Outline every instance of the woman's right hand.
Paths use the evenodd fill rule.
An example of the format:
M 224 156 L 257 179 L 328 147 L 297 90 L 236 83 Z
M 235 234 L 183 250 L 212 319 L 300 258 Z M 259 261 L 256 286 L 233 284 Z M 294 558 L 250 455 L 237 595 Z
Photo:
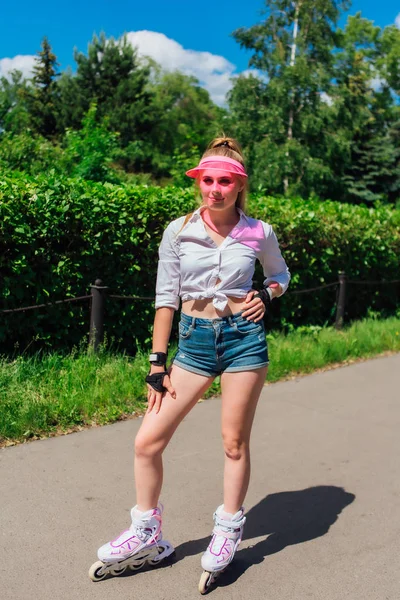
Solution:
M 166 392 L 157 392 L 151 385 L 147 384 L 147 392 L 148 406 L 147 413 L 151 412 L 154 407 L 155 409 L 156 415 L 160 410 L 163 396 Z M 165 375 L 163 379 L 163 387 L 170 393 L 173 398 L 176 398 L 176 393 L 173 387 L 172 387 L 169 375 Z M 150 374 L 151 375 L 155 373 L 161 373 L 165 372 L 165 367 L 159 366 L 151 365 Z

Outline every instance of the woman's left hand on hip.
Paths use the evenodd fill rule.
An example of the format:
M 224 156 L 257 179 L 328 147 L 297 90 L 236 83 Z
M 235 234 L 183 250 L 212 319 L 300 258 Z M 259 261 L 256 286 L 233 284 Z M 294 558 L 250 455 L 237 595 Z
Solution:
M 259 297 L 255 298 L 254 299 L 254 295 L 257 294 L 257 290 L 251 290 L 247 293 L 245 301 L 246 306 L 242 315 L 245 318 L 250 321 L 258 322 L 264 317 L 265 311 L 265 305 Z

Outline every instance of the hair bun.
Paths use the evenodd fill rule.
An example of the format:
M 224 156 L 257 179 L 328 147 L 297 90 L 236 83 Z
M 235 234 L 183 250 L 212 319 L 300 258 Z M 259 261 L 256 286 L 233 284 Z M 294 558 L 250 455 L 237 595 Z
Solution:
M 218 143 L 213 147 L 226 147 L 231 148 L 231 145 L 229 140 L 225 140 L 223 141 Z
M 243 153 L 239 144 L 236 140 L 225 135 L 223 135 L 212 140 L 209 144 L 206 151 L 203 155 L 203 158 L 209 155 L 218 154 L 218 155 L 227 156 L 240 162 L 244 165 L 243 157 Z

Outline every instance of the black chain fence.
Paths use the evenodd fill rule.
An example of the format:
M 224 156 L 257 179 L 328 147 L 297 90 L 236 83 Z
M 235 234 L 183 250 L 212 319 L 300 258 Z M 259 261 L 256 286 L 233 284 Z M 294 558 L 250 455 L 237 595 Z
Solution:
M 104 339 L 104 309 L 106 301 L 110 299 L 137 301 L 147 300 L 153 301 L 155 296 L 125 295 L 107 294 L 108 287 L 98 278 L 91 287 L 91 294 L 72 298 L 12 309 L 1 309 L 0 314 L 6 315 L 12 313 L 29 311 L 72 302 L 90 301 L 90 343 L 96 351 Z M 400 280 L 363 280 L 363 281 L 348 279 L 344 272 L 340 272 L 337 281 L 311 288 L 289 291 L 285 295 L 297 295 L 306 294 L 329 288 L 337 288 L 336 301 L 336 307 L 335 328 L 340 329 L 343 325 L 346 302 L 346 289 L 348 285 L 389 285 L 400 283 Z

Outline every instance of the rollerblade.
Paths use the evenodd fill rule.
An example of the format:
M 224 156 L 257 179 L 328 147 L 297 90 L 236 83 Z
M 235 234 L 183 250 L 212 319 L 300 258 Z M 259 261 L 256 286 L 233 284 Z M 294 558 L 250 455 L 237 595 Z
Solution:
M 153 566 L 174 553 L 174 548 L 168 541 L 162 540 L 161 523 L 162 506 L 142 513 L 135 506 L 131 511 L 132 524 L 129 529 L 121 533 L 119 537 L 99 548 L 98 553 L 99 561 L 93 564 L 89 570 L 89 576 L 92 581 L 100 581 L 108 575 L 118 576 L 125 572 L 128 568 L 133 571 L 140 570 L 147 564 Z
M 201 560 L 201 565 L 204 570 L 199 583 L 199 590 L 201 594 L 205 594 L 218 577 L 232 561 L 236 551 L 241 541 L 243 529 L 246 519 L 244 516 L 244 509 L 242 508 L 234 515 L 227 513 L 223 510 L 223 505 L 220 505 L 214 514 L 215 526 L 212 533 L 212 538 L 208 547 Z

